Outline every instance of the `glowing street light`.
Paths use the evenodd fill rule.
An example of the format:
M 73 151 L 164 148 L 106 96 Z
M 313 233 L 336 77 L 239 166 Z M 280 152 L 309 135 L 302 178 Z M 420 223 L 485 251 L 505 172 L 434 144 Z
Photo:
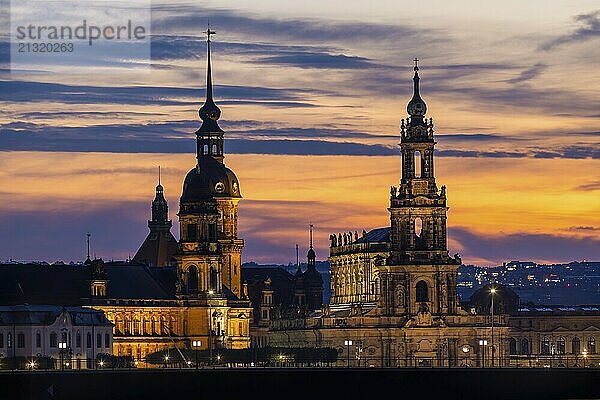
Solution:
M 490 289 L 491 301 L 491 347 L 492 345 L 491 354 L 491 366 L 494 367 L 494 353 L 495 349 L 494 346 L 494 296 L 496 293 L 496 289 L 497 288 L 493 287 Z
M 104 365 L 104 361 L 102 360 L 100 360 L 99 363 L 100 368 L 102 368 Z
M 192 343 L 192 347 L 195 348 L 195 359 L 196 369 L 198 369 L 198 350 L 201 346 L 201 344 L 202 344 L 200 340 L 193 340 Z
M 479 344 L 482 350 L 482 368 L 485 368 L 485 346 L 487 346 L 488 342 L 486 339 L 480 339 L 479 342 Z
M 350 345 L 351 347 L 353 343 L 352 340 L 345 340 L 344 343 L 345 346 L 347 346 L 347 368 L 351 367 L 350 366 Z
M 62 341 L 58 343 L 58 345 L 60 357 L 61 370 L 64 370 L 64 353 L 67 347 L 67 343 Z

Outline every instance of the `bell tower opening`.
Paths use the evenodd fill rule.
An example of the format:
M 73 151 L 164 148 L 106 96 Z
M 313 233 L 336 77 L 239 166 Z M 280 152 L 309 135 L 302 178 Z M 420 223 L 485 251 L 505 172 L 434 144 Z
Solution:
M 414 164 L 415 178 L 421 178 L 422 176 L 422 157 L 421 153 L 418 149 L 414 154 Z

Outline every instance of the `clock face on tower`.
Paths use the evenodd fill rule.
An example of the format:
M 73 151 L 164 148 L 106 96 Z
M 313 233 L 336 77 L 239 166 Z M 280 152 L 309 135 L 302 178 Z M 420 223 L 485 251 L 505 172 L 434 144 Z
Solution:
M 217 182 L 215 186 L 215 191 L 218 193 L 223 193 L 225 188 L 224 183 L 222 182 Z

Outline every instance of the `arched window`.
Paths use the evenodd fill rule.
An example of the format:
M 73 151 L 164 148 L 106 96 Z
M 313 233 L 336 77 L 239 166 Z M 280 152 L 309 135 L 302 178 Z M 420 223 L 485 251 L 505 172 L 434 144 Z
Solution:
M 580 340 L 578 337 L 574 337 L 572 340 L 572 347 L 571 352 L 573 355 L 577 355 L 580 354 L 581 350 Z
M 18 333 L 17 336 L 17 348 L 24 348 L 25 346 L 25 334 L 23 333 Z
M 86 348 L 92 348 L 92 335 L 89 331 L 86 336 Z
M 213 144 L 212 149 L 212 154 L 215 154 L 215 156 L 218 152 L 217 145 L 215 144 Z
M 509 343 L 509 353 L 510 355 L 514 355 L 517 354 L 517 342 L 515 338 L 509 338 L 508 345 Z
M 190 294 L 197 293 L 198 291 L 198 272 L 196 266 L 192 265 L 188 267 L 187 275 L 188 293 Z
M 421 218 L 420 217 L 416 217 L 414 221 L 414 229 L 415 235 L 419 238 L 420 238 L 422 234 L 423 222 Z
M 589 354 L 596 354 L 596 346 L 595 337 L 591 336 L 590 336 L 588 340 L 588 346 L 587 350 Z
M 521 341 L 521 354 L 525 355 L 529 355 L 530 353 L 530 348 L 528 339 L 524 338 Z
M 206 155 L 209 153 L 209 148 L 208 144 L 205 144 L 203 147 L 203 154 Z
M 41 348 L 41 334 L 38 330 L 38 332 L 36 332 L 36 348 Z
M 101 333 L 97 333 L 96 340 L 96 346 L 97 348 L 101 348 L 102 346 L 102 337 Z
M 210 289 L 217 290 L 217 272 L 213 265 L 210 268 Z
M 540 351 L 542 355 L 549 355 L 550 353 L 550 342 L 548 338 L 543 338 L 541 342 L 541 347 Z
M 419 179 L 422 175 L 422 156 L 421 152 L 417 150 L 414 154 L 414 161 L 415 177 Z
M 416 301 L 419 302 L 427 302 L 429 301 L 428 290 L 428 286 L 426 282 L 424 281 L 419 281 L 416 285 Z
M 77 331 L 76 334 L 76 348 L 81 348 L 81 335 L 80 331 Z
M 566 342 L 564 337 L 560 337 L 557 341 L 557 354 L 562 355 L 566 354 L 565 353 L 565 344 Z
M 108 348 L 110 344 L 110 338 L 108 333 L 105 333 L 104 344 L 105 347 Z
M 54 332 L 53 331 L 50 335 L 50 346 L 51 348 L 55 348 L 58 347 L 58 343 L 57 334 Z

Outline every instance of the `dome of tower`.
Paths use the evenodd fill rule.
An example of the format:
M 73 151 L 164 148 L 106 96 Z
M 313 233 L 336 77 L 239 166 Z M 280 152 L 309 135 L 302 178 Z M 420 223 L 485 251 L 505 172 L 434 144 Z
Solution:
M 198 167 L 189 171 L 185 178 L 181 200 L 183 202 L 192 202 L 209 200 L 213 198 L 226 197 L 241 198 L 239 182 L 234 172 L 218 161 L 212 158 L 207 158 L 202 160 Z

